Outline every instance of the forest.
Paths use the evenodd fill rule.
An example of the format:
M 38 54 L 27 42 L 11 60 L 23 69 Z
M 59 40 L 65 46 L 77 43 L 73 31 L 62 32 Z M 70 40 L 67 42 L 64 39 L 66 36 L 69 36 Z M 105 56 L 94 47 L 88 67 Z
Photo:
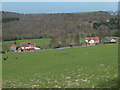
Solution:
M 113 15 L 111 15 L 107 12 L 100 11 L 96 12 L 75 13 L 65 13 L 47 14 L 23 14 L 12 12 L 6 12 L 2 11 L 2 37 L 3 41 L 17 40 L 30 39 L 37 39 L 46 38 L 50 38 L 66 37 L 66 36 L 75 38 L 76 37 L 83 38 L 87 36 L 99 36 L 100 38 L 108 36 L 118 36 L 118 20 L 117 16 Z

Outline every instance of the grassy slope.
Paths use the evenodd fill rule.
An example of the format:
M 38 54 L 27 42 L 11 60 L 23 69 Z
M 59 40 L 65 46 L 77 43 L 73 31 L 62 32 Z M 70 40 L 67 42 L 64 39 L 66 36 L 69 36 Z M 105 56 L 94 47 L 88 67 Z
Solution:
M 3 58 L 8 56 L 8 60 L 4 61 L 3 62 L 3 87 L 92 87 L 97 86 L 95 87 L 100 87 L 99 85 L 101 81 L 106 82 L 116 78 L 117 76 L 117 68 L 118 60 L 117 49 L 118 49 L 117 45 L 102 45 L 98 46 L 86 47 L 75 48 L 60 50 L 54 50 L 37 52 L 25 53 L 11 53 L 3 54 Z M 108 86 L 103 86 L 106 87 L 112 87 L 113 83 Z
M 20 45 L 20 42 L 30 42 L 37 43 L 37 46 L 42 45 L 49 45 L 50 41 L 50 39 L 27 39 L 25 40 L 18 40 L 16 41 L 17 45 Z M 15 41 L 3 41 L 3 50 L 9 50 L 9 46 L 13 44 L 14 44 Z

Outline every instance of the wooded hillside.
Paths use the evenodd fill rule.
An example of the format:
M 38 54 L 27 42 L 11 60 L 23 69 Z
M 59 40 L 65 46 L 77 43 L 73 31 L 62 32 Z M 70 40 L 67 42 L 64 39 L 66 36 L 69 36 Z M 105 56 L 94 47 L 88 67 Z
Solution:
M 101 12 L 97 12 L 79 13 L 67 13 L 49 14 L 21 14 L 9 12 L 2 12 L 2 28 L 3 34 L 2 32 L 3 38 L 3 40 L 13 40 L 26 39 L 43 38 L 51 38 L 59 34 L 60 35 L 67 33 L 68 34 L 70 33 L 75 34 L 77 33 L 81 36 L 79 37 L 84 37 L 93 35 L 102 37 L 105 36 L 116 36 L 118 35 L 117 26 L 118 21 L 116 16 L 112 16 L 106 12 L 105 12 L 99 11 Z M 114 28 L 110 28 L 113 24 Z M 112 24 L 110 23 L 113 22 Z M 114 21 L 111 21 L 112 20 Z

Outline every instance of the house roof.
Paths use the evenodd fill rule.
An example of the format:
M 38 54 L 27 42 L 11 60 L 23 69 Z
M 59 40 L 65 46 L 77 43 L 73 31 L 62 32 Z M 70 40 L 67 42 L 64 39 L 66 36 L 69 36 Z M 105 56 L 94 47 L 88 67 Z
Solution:
M 27 43 L 20 43 L 20 46 L 25 47 L 30 45 Z
M 17 45 L 12 45 L 9 47 L 17 47 Z
M 36 45 L 36 43 L 28 42 L 22 42 L 21 41 L 20 46 L 25 47 L 29 46 L 30 45 Z
M 115 39 L 111 37 L 106 37 L 105 39 L 110 40 Z
M 99 37 L 86 37 L 86 40 L 97 39 L 99 39 Z

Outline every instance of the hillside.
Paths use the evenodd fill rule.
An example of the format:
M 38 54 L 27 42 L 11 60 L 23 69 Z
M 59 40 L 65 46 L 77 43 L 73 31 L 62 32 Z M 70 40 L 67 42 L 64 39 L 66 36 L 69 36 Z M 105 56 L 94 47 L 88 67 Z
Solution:
M 111 16 L 106 12 L 99 11 L 101 12 L 97 12 L 79 13 L 67 13 L 49 14 L 23 14 L 8 12 L 3 12 L 2 15 L 2 20 L 3 40 L 13 40 L 26 39 L 43 38 L 50 38 L 56 35 L 64 33 L 70 33 L 74 34 L 75 33 L 79 33 L 80 37 L 90 36 L 92 34 L 93 36 L 93 34 L 97 36 L 108 36 L 106 35 L 115 36 L 118 29 L 114 28 L 112 30 L 107 26 L 105 24 L 101 24 L 96 28 L 92 25 L 96 25 L 95 23 L 105 22 L 111 18 L 115 18 L 115 16 Z
M 82 47 L 66 49 L 58 50 L 51 50 L 38 52 L 24 53 L 11 53 L 3 54 L 3 58 L 8 57 L 8 59 L 2 61 L 3 67 L 2 66 L 3 72 L 3 83 L 2 81 L 3 88 L 95 88 L 114 88 L 119 87 L 117 82 L 118 80 L 118 53 L 117 55 L 118 49 L 118 45 L 114 44 L 115 45 L 103 45 L 87 47 Z

